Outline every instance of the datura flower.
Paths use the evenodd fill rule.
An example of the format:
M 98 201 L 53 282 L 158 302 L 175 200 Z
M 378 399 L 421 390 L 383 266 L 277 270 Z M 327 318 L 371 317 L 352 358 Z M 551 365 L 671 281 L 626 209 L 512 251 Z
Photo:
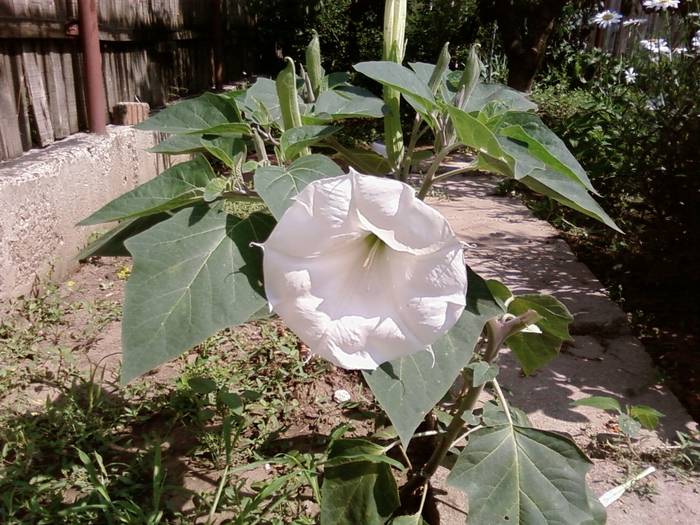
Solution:
M 465 308 L 467 279 L 462 247 L 445 218 L 433 208 L 417 199 L 411 187 L 395 180 L 359 174 L 352 170 L 346 175 L 318 180 L 305 187 L 286 211 L 263 246 L 264 252 L 263 264 L 266 295 L 271 307 L 314 353 L 345 369 L 374 369 L 384 362 L 425 350 L 455 324 Z

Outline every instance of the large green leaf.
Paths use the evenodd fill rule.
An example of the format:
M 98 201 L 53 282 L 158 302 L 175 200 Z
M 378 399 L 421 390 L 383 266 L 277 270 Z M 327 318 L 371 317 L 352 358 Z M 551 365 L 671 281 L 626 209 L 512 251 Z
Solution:
M 589 396 L 589 397 L 576 400 L 571 404 L 574 406 L 588 406 L 607 411 L 611 411 L 619 413 L 623 413 L 619 402 L 614 398 L 606 396 Z
M 508 304 L 508 312 L 516 316 L 523 314 L 529 310 L 532 310 L 538 313 L 540 317 L 536 324 L 543 332 L 548 333 L 563 340 L 572 340 L 569 331 L 569 326 L 574 318 L 568 310 L 565 305 L 553 296 L 546 294 L 527 294 L 517 296 Z
M 383 100 L 375 96 L 368 90 L 353 86 L 342 86 L 335 89 L 324 91 L 318 98 L 313 109 L 313 114 L 310 118 L 322 121 L 352 118 L 381 118 L 384 114 L 384 104 Z
M 172 135 L 151 148 L 148 149 L 149 152 L 167 154 L 185 154 L 205 151 L 205 149 L 201 142 L 201 137 L 197 135 Z
M 591 193 L 596 193 L 585 171 L 568 149 L 561 139 L 554 134 L 541 120 L 538 116 L 532 113 L 516 112 L 509 111 L 500 117 L 497 132 L 498 134 L 514 140 L 516 144 L 520 146 L 522 155 L 529 155 L 544 163 L 546 167 L 563 174 L 587 188 Z
M 160 175 L 113 200 L 78 224 L 83 225 L 89 225 L 127 219 L 154 214 L 197 202 L 201 200 L 204 189 L 215 174 L 206 159 L 201 155 L 192 160 L 178 164 L 164 171 Z
M 415 72 L 397 63 L 389 61 L 372 61 L 359 63 L 353 66 L 355 70 L 382 84 L 393 88 L 400 92 L 409 103 L 418 111 L 427 116 L 434 110 L 438 109 L 435 99 L 427 83 L 422 81 Z
M 275 218 L 279 220 L 290 205 L 293 198 L 309 183 L 319 179 L 343 175 L 343 171 L 338 165 L 326 156 L 313 154 L 299 158 L 287 167 L 275 166 L 262 166 L 257 168 L 254 177 L 254 181 L 256 190 L 268 206 Z
M 111 257 L 116 256 L 131 256 L 124 245 L 124 241 L 129 238 L 148 229 L 153 226 L 171 217 L 172 213 L 164 212 L 156 214 L 126 220 L 121 222 L 116 226 L 94 240 L 81 250 L 77 256 L 77 260 L 82 261 L 93 256 Z
M 135 262 L 127 284 L 122 329 L 123 353 L 122 380 L 126 382 L 177 356 L 221 329 L 245 322 L 266 305 L 262 283 L 262 254 L 260 249 L 250 244 L 264 242 L 275 224 L 271 216 L 255 213 L 244 219 L 227 214 L 218 207 L 197 206 L 182 210 L 169 219 L 130 239 L 125 244 Z
M 295 158 L 303 149 L 316 143 L 333 134 L 340 129 L 336 127 L 330 126 L 303 125 L 303 126 L 289 129 L 284 131 L 280 139 L 280 145 L 284 155 L 287 160 Z
M 508 338 L 505 343 L 514 353 L 520 364 L 524 373 L 528 375 L 545 366 L 558 356 L 563 341 L 557 337 L 546 333 L 539 334 L 535 333 L 526 333 L 522 332 L 513 335 Z
M 512 159 L 503 149 L 495 135 L 487 126 L 471 115 L 453 106 L 447 106 L 447 110 L 449 114 L 460 142 L 481 153 L 487 154 L 490 157 L 508 165 L 512 165 Z
M 328 460 L 324 464 L 325 468 L 360 462 L 385 463 L 400 470 L 405 470 L 404 466 L 396 460 L 387 456 L 383 447 L 367 440 L 354 438 L 356 439 L 338 439 L 333 442 Z
M 354 461 L 339 463 L 335 466 L 325 467 L 323 483 L 321 489 L 321 504 L 320 521 L 321 525 L 384 525 L 399 505 L 398 489 L 389 464 L 381 461 Z M 355 440 L 340 440 L 333 445 L 329 454 L 329 461 L 331 465 L 349 454 L 358 460 L 361 452 L 368 455 L 379 455 L 381 448 L 371 444 L 365 445 L 352 444 Z
M 236 99 L 239 106 L 243 112 L 245 112 L 248 118 L 264 126 L 272 124 L 280 126 L 282 117 L 279 98 L 277 94 L 276 85 L 274 80 L 261 77 L 247 90 L 245 96 Z
M 414 432 L 426 415 L 446 393 L 452 385 L 462 369 L 472 357 L 474 348 L 486 322 L 504 312 L 490 294 L 486 283 L 476 274 L 469 269 L 467 308 L 455 326 L 444 336 L 432 345 L 434 358 L 427 352 L 421 352 L 386 363 L 375 370 L 362 372 L 377 400 L 389 417 L 404 445 L 408 444 Z
M 421 81 L 427 85 L 430 85 L 430 81 L 435 70 L 436 65 L 422 62 L 418 62 L 416 63 L 409 63 L 410 68 L 412 69 Z M 438 80 L 438 85 L 437 92 L 443 100 L 447 101 L 450 94 L 447 90 L 447 78 L 449 73 L 450 73 L 448 68 Z
M 478 83 L 470 96 L 466 101 L 462 109 L 469 113 L 479 112 L 490 103 L 497 102 L 507 109 L 514 111 L 531 111 L 536 109 L 537 105 L 530 100 L 525 94 L 500 84 L 492 84 Z
M 589 194 L 584 186 L 552 170 L 534 170 L 531 174 L 520 180 L 526 186 L 535 191 L 550 197 L 567 206 L 600 221 L 618 232 L 623 233 L 612 219 Z
M 179 102 L 160 111 L 150 118 L 136 125 L 136 129 L 160 131 L 177 134 L 189 134 L 218 133 L 212 129 L 223 129 L 220 127 L 237 123 L 238 134 L 245 131 L 248 126 L 240 122 L 240 115 L 234 103 L 227 97 L 210 93 L 206 93 L 198 97 Z
M 604 523 L 600 518 L 601 512 L 600 505 L 590 497 L 585 481 L 585 476 L 591 464 L 583 452 L 570 440 L 556 433 L 506 424 L 482 429 L 473 433 L 447 479 L 448 483 L 466 492 L 469 500 L 468 525 L 598 525 Z

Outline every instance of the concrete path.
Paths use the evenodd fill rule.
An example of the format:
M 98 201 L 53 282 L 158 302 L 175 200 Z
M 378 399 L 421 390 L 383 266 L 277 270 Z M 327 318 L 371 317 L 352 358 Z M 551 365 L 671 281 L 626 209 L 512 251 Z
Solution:
M 468 244 L 467 261 L 481 276 L 498 278 L 516 293 L 539 292 L 551 293 L 565 303 L 575 317 L 572 329 L 575 339 L 550 366 L 530 377 L 523 377 L 515 360 L 506 352 L 500 357 L 501 381 L 514 405 L 526 411 L 536 427 L 569 433 L 585 451 L 599 434 L 609 433 L 612 417 L 598 409 L 570 406 L 573 400 L 592 395 L 616 396 L 622 403 L 649 405 L 666 414 L 657 433 L 644 431 L 640 447 L 648 450 L 674 438 L 676 430 L 685 431 L 696 426 L 681 404 L 662 384 L 649 356 L 637 339 L 632 336 L 625 313 L 608 298 L 602 286 L 585 265 L 577 261 L 567 244 L 548 223 L 536 219 L 518 199 L 495 196 L 496 178 L 478 175 L 456 178 L 438 187 L 438 192 L 449 197 L 432 199 L 431 203 L 445 215 L 462 240 Z M 700 523 L 700 499 L 696 480 L 684 480 L 676 474 L 661 469 L 649 478 L 653 483 L 653 493 L 642 497 L 631 490 L 608 508 L 608 523 L 612 525 L 675 524 L 694 525 Z M 588 480 L 598 496 L 626 480 L 623 465 L 610 459 L 596 459 Z M 464 524 L 464 515 L 449 507 L 463 504 L 462 497 L 449 491 L 444 497 L 443 523 Z M 643 470 L 645 464 L 640 463 L 635 472 Z

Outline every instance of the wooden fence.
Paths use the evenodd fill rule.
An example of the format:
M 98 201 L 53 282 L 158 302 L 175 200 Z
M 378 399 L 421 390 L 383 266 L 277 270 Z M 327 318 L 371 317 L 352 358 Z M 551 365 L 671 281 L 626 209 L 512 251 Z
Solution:
M 158 107 L 175 97 L 204 91 L 212 86 L 212 28 L 214 23 L 225 23 L 224 52 L 224 76 L 228 79 L 239 78 L 241 71 L 254 69 L 254 54 L 245 44 L 255 22 L 248 14 L 245 0 L 221 0 L 221 20 L 214 20 L 211 0 L 97 0 L 104 84 L 108 109 L 122 101 L 142 101 Z M 86 128 L 87 119 L 83 88 L 83 63 L 79 38 L 77 34 L 78 0 L 0 0 L 0 160 L 17 157 L 32 147 L 41 147 Z
M 631 25 L 617 24 L 605 29 L 599 28 L 593 32 L 591 44 L 617 56 L 633 54 L 639 50 L 640 41 L 645 39 L 662 38 L 674 44 L 678 44 L 680 33 L 680 24 L 673 12 L 668 16 L 663 12 L 645 12 L 640 1 L 631 3 L 630 12 L 625 14 L 625 21 L 634 18 L 645 21 L 638 25 Z M 604 9 L 621 12 L 623 0 L 606 0 Z

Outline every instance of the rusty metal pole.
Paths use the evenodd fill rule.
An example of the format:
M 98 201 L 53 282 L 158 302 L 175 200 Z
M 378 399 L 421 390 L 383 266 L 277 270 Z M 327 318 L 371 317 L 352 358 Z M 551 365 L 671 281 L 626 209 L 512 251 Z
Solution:
M 102 71 L 102 63 L 100 49 L 99 35 L 96 0 L 79 0 L 79 30 L 85 66 L 84 89 L 87 106 L 88 122 L 89 130 L 94 133 L 101 134 L 106 134 L 106 116 L 107 112 Z
M 212 17 L 211 21 L 213 60 L 213 77 L 215 88 L 218 92 L 223 89 L 224 77 L 223 52 L 223 25 L 221 0 L 212 0 Z

